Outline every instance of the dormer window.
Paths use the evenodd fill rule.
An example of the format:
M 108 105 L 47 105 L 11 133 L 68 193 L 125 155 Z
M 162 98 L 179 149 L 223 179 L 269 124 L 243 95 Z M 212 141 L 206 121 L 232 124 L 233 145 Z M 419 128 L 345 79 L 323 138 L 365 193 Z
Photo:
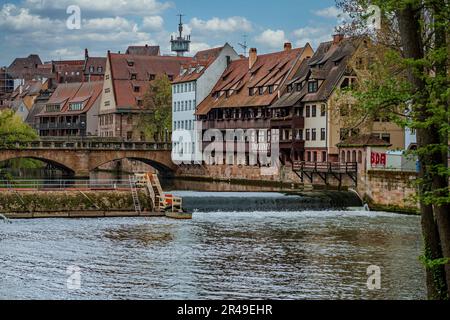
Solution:
M 75 103 L 70 103 L 69 106 L 69 110 L 72 111 L 81 111 L 83 108 L 83 103 L 81 102 L 77 102 Z
M 127 63 L 129 67 L 133 67 L 134 65 L 134 61 L 130 60 L 127 60 Z
M 174 76 L 172 75 L 168 75 L 168 77 L 169 81 L 173 81 L 174 80 Z
M 104 72 L 103 71 L 103 69 L 101 66 L 97 68 L 97 72 L 100 73 Z
M 301 85 L 303 84 L 299 83 L 296 85 L 296 90 L 299 91 L 301 91 L 303 86 Z
M 149 76 L 149 80 L 152 81 L 156 79 L 156 75 L 154 74 L 150 74 Z
M 143 101 L 144 100 L 140 99 L 135 100 L 137 101 L 137 106 L 139 107 L 143 106 Z
M 309 81 L 308 84 L 308 93 L 314 93 L 318 91 L 318 81 Z
M 273 94 L 274 90 L 274 85 L 270 85 L 268 88 L 269 94 Z
M 291 83 L 289 86 L 288 84 L 287 91 L 289 93 L 293 91 L 293 86 Z
M 263 95 L 264 91 L 264 87 L 259 87 L 258 89 L 258 93 L 259 95 Z
M 89 71 L 91 73 L 95 72 L 94 71 L 94 66 L 90 66 Z
M 140 87 L 138 86 L 134 86 L 134 88 L 133 88 L 135 93 L 141 92 L 140 91 Z
M 49 104 L 47 105 L 46 106 L 46 112 L 59 112 L 60 110 L 60 105 L 58 104 Z
M 131 76 L 131 80 L 136 80 L 137 78 L 137 74 L 136 73 L 132 73 Z
M 254 89 L 253 88 L 249 88 L 249 96 L 253 96 L 254 94 Z

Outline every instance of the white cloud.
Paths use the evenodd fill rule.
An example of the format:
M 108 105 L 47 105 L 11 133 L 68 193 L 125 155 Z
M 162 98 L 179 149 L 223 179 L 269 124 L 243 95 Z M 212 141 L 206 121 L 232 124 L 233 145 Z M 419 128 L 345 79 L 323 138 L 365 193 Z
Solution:
M 91 19 L 83 20 L 82 27 L 83 32 L 91 32 L 93 31 L 98 32 L 105 31 L 110 32 L 125 31 L 129 31 L 131 32 L 136 31 L 137 27 L 135 23 L 127 20 L 127 19 L 119 17 L 113 18 L 105 18 Z
M 160 16 L 150 16 L 148 17 L 144 17 L 141 28 L 143 30 L 153 31 L 154 30 L 161 30 L 163 27 L 164 23 L 164 19 Z
M 26 0 L 24 4 L 25 6 L 34 10 L 44 11 L 53 9 L 60 10 L 66 10 L 67 7 L 71 5 L 78 5 L 82 11 L 96 12 L 101 13 L 106 15 L 110 14 L 117 15 L 136 14 L 149 13 L 153 14 L 161 12 L 173 6 L 170 2 L 161 2 L 157 0 Z
M 316 49 L 321 42 L 331 41 L 331 35 L 333 34 L 334 28 L 332 27 L 328 27 L 322 26 L 324 27 L 306 27 L 298 29 L 293 32 L 293 35 L 296 40 L 295 45 L 299 47 L 303 47 L 306 43 L 310 43 Z
M 201 42 L 194 42 L 192 43 L 191 44 L 191 52 L 189 53 L 193 54 L 197 53 L 199 51 L 206 50 L 212 48 L 209 44 Z
M 315 11 L 314 12 L 315 15 L 325 18 L 338 18 L 342 13 L 343 12 L 334 6 L 330 6 L 332 7 L 329 7 Z
M 272 49 L 278 49 L 282 50 L 284 43 L 289 42 L 286 37 L 285 32 L 282 30 L 275 30 L 267 29 L 261 34 L 255 38 L 255 42 L 259 43 Z
M 19 8 L 12 4 L 4 4 L 0 12 L 0 27 L 5 30 L 14 31 L 22 31 L 26 32 L 32 30 L 38 30 L 54 28 L 56 23 L 48 18 L 43 18 L 37 15 L 32 15 L 28 9 L 24 8 Z
M 250 32 L 252 30 L 252 26 L 251 22 L 244 17 L 235 16 L 224 19 L 222 19 L 215 17 L 209 20 L 202 20 L 198 18 L 194 18 L 190 21 L 189 26 L 195 32 L 201 33 L 212 32 L 223 32 L 230 33 L 238 31 L 246 32 Z

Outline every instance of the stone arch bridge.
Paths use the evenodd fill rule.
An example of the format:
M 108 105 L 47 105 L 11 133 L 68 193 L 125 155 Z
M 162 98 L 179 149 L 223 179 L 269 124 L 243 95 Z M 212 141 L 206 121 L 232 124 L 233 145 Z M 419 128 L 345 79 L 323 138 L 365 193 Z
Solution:
M 13 144 L 0 150 L 0 162 L 20 158 L 29 158 L 39 160 L 52 165 L 76 177 L 89 177 L 90 172 L 109 162 L 125 159 L 140 161 L 150 165 L 154 168 L 165 174 L 171 174 L 175 173 L 178 167 L 172 162 L 171 155 L 171 143 L 123 142 L 78 141 L 72 142 L 54 141 L 46 140 L 40 141 L 23 143 L 23 142 Z

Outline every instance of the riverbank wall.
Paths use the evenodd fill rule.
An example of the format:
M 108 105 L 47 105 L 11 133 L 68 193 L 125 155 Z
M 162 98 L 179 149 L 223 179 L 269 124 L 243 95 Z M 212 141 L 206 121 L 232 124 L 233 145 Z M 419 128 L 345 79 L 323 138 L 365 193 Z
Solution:
M 139 200 L 142 208 L 141 213 L 135 211 L 133 199 L 130 191 L 82 191 L 78 190 L 62 191 L 38 191 L 34 190 L 26 191 L 19 192 L 11 191 L 4 191 L 0 192 L 0 213 L 9 218 L 58 218 L 71 217 L 75 218 L 106 217 L 155 216 L 150 199 L 143 190 L 138 192 Z
M 197 180 L 227 182 L 241 184 L 254 184 L 272 186 L 291 186 L 298 189 L 312 189 L 313 185 L 317 189 L 324 189 L 325 187 L 336 190 L 339 186 L 339 181 L 331 178 L 327 187 L 318 176 L 314 176 L 313 182 L 307 181 L 302 182 L 300 177 L 293 171 L 291 166 L 283 166 L 271 173 L 268 168 L 262 168 L 255 166 L 219 165 L 210 166 L 204 165 L 184 165 L 179 168 L 176 174 L 177 178 Z M 350 183 L 351 178 L 344 177 L 345 183 L 341 184 L 344 190 Z
M 359 176 L 357 191 L 363 198 L 366 203 L 368 203 L 372 210 L 395 212 L 414 214 L 418 214 L 420 209 L 417 197 L 417 187 L 415 183 L 418 177 L 418 173 L 412 172 L 391 171 L 383 170 L 370 170 L 363 175 Z

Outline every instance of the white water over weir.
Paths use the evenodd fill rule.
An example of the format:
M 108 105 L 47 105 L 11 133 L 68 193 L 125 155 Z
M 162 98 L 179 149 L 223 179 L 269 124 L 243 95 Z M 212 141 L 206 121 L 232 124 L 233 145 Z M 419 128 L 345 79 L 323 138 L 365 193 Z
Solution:
M 7 217 L 2 214 L 0 214 L 0 219 L 4 221 L 4 223 L 11 223 L 11 222 Z

